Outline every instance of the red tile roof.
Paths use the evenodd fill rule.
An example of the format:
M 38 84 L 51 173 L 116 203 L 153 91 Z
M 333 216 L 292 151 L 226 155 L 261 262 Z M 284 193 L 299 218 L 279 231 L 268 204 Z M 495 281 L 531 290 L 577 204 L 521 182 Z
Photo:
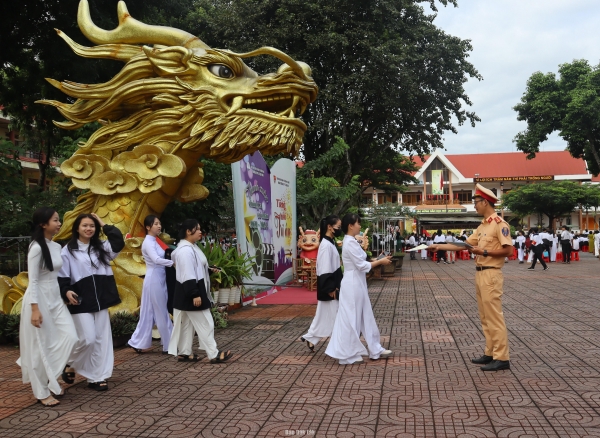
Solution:
M 573 158 L 568 151 L 538 152 L 533 160 L 526 160 L 526 154 L 519 152 L 478 154 L 444 155 L 465 178 L 474 178 L 476 173 L 481 177 L 500 177 L 558 175 L 577 175 L 588 174 L 584 160 Z

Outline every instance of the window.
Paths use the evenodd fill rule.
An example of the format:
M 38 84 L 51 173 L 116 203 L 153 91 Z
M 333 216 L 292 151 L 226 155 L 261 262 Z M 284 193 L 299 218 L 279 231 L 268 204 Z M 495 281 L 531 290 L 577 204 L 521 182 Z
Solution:
M 468 203 L 472 202 L 472 192 L 470 191 L 461 191 L 459 192 L 455 192 L 454 196 L 458 198 L 461 203 Z
M 397 203 L 398 201 L 397 195 L 395 194 L 379 193 L 377 198 L 378 200 L 378 205 L 384 204 L 387 203 Z
M 405 205 L 421 205 L 422 193 L 418 192 L 407 192 L 409 193 L 404 193 L 402 196 L 402 204 Z
M 362 203 L 363 205 L 367 205 L 369 206 L 373 204 L 373 198 L 371 194 L 363 194 L 362 197 Z

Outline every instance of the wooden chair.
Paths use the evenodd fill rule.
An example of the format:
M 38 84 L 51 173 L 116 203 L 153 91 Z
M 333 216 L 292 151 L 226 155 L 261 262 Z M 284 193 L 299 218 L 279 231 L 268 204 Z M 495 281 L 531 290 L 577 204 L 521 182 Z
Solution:
M 311 291 L 316 291 L 317 287 L 317 281 L 316 264 L 316 260 L 311 260 L 311 261 L 308 278 L 308 289 Z

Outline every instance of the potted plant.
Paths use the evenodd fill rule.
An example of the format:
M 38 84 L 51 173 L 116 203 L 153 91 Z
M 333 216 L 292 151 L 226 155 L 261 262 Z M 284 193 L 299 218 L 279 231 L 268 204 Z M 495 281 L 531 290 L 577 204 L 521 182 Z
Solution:
M 403 252 L 395 252 L 392 257 L 393 261 L 394 259 L 396 264 L 396 269 L 401 269 L 403 264 L 404 256 L 405 258 L 405 253 Z
M 111 315 L 110 318 L 111 328 L 113 340 L 113 348 L 124 346 L 131 337 L 136 328 L 139 319 L 139 315 L 125 311 L 120 311 Z

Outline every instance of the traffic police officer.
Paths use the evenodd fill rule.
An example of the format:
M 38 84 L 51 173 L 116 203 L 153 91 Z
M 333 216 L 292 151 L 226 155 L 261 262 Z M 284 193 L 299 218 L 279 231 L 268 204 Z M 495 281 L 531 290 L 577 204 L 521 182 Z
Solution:
M 485 351 L 481 357 L 472 359 L 472 363 L 484 365 L 480 368 L 484 371 L 494 371 L 510 369 L 509 352 L 507 331 L 502 310 L 503 276 L 501 269 L 504 265 L 505 259 L 513 254 L 513 249 L 509 225 L 495 213 L 495 204 L 498 200 L 493 192 L 477 183 L 473 201 L 477 213 L 484 217 L 476 232 L 467 238 L 467 243 L 474 247 L 468 250 L 476 255 L 476 269 L 475 282 L 478 307 L 483 331 L 486 341 Z M 430 245 L 429 250 L 458 250 L 465 249 L 451 244 Z

